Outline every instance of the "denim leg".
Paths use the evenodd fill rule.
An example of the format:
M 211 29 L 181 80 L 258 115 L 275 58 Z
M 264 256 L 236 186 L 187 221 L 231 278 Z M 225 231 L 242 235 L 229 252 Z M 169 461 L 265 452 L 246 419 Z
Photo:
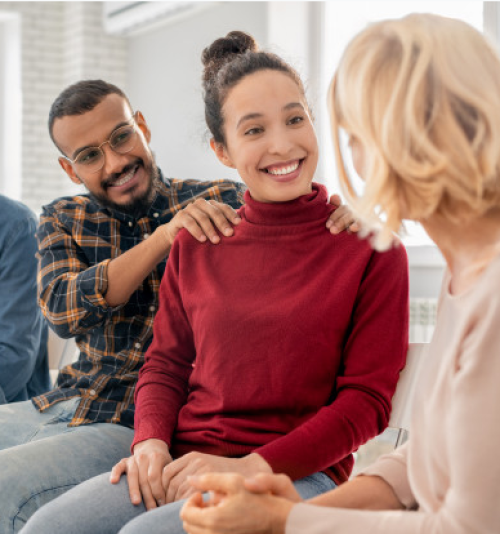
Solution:
M 119 483 L 115 485 L 109 482 L 109 472 L 89 480 L 72 489 L 43 507 L 31 517 L 21 532 L 25 534 L 117 534 L 121 527 L 139 514 L 146 515 L 144 505 L 135 506 L 130 501 L 126 477 L 122 477 Z
M 337 487 L 334 481 L 323 472 L 318 472 L 293 482 L 295 487 L 295 488 L 303 499 L 309 499 L 336 488 Z
M 100 423 L 69 428 L 65 425 L 57 425 L 60 429 L 58 434 L 0 451 L 0 492 L 3 496 L 0 500 L 0 534 L 13 534 L 19 531 L 31 515 L 42 506 L 61 495 L 74 486 L 97 475 L 108 472 L 120 459 L 130 454 L 130 447 L 133 436 L 133 430 L 116 424 Z
M 31 401 L 24 401 L 0 406 L 0 450 L 5 449 L 61 433 L 65 431 L 72 430 L 67 427 L 67 423 L 71 420 L 75 412 L 80 399 L 79 397 L 55 404 L 43 412 L 39 412 L 35 407 Z
M 185 500 L 180 500 L 146 512 L 131 521 L 119 531 L 119 534 L 186 534 L 182 526 L 182 521 L 179 514 Z
M 182 507 L 185 501 L 184 500 L 166 505 L 141 515 L 135 518 L 119 531 L 119 534 L 185 534 L 179 514 Z M 333 480 L 323 473 L 319 472 L 299 480 L 293 484 L 303 499 L 307 499 L 323 493 L 337 487 Z

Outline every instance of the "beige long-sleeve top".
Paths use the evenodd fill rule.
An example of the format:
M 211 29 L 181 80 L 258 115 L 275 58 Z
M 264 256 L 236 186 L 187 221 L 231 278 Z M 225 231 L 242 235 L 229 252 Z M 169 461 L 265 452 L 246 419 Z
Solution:
M 294 505 L 287 522 L 285 534 L 500 534 L 500 257 L 497 257 L 480 276 L 472 288 L 458 295 L 451 295 L 449 291 L 450 275 L 445 276 L 435 332 L 426 354 L 426 361 L 419 378 L 419 390 L 416 396 L 409 442 L 392 454 L 382 457 L 363 473 L 380 476 L 392 486 L 401 502 L 408 508 L 403 511 L 363 511 L 331 508 L 302 504 Z

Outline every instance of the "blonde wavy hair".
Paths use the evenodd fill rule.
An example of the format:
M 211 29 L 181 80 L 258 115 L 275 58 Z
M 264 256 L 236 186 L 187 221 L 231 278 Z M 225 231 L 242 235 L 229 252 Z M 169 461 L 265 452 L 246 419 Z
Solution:
M 361 220 L 371 226 L 384 219 L 373 244 L 380 249 L 388 248 L 395 233 L 400 230 L 403 219 L 423 220 L 436 213 L 456 222 L 466 222 L 468 218 L 480 216 L 500 205 L 500 58 L 483 35 L 465 23 L 457 20 L 428 14 L 413 14 L 399 20 L 388 20 L 371 25 L 352 40 L 345 51 L 330 88 L 329 102 L 335 151 L 341 181 L 345 192 Z M 364 147 L 365 161 L 364 169 L 365 191 L 361 197 L 357 197 L 347 173 L 339 142 L 340 127 L 359 139 Z

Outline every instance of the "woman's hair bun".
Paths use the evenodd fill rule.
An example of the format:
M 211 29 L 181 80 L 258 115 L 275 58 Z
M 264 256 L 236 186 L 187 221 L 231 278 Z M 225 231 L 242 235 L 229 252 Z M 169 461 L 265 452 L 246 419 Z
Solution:
M 209 46 L 203 50 L 202 56 L 202 60 L 205 70 L 203 78 L 206 81 L 218 71 L 222 65 L 232 58 L 233 56 L 243 54 L 248 51 L 254 52 L 258 50 L 257 44 L 253 37 L 241 31 L 232 31 L 225 36 L 216 40 Z

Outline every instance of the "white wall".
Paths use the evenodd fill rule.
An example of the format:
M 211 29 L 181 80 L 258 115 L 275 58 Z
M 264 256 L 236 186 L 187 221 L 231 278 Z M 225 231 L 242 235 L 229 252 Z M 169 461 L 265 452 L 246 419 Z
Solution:
M 0 191 L 8 195 L 15 191 L 20 191 L 20 199 L 36 212 L 40 211 L 41 206 L 57 198 L 84 189 L 75 187 L 59 166 L 57 160 L 58 154 L 49 137 L 47 129 L 48 112 L 53 101 L 63 88 L 79 79 L 101 77 L 123 87 L 126 79 L 126 50 L 125 39 L 105 35 L 102 29 L 101 18 L 102 2 L 0 2 L 0 11 L 3 17 L 17 15 L 19 19 L 19 36 L 21 64 L 21 101 L 22 115 L 19 119 L 21 131 L 21 154 L 19 164 L 21 184 L 11 184 L 12 180 L 19 180 L 19 176 L 0 167 Z M 2 127 L 6 125 L 6 116 L 1 114 Z
M 267 27 L 267 7 L 265 2 L 223 2 L 172 25 L 164 26 L 150 32 L 128 39 L 128 74 L 127 89 L 132 105 L 143 112 L 152 132 L 152 147 L 159 165 L 166 176 L 181 178 L 212 179 L 227 178 L 238 180 L 238 175 L 234 170 L 226 168 L 218 162 L 209 147 L 204 118 L 201 84 L 202 65 L 200 60 L 202 50 L 214 40 L 233 30 L 240 30 L 251 33 L 261 45 L 266 45 Z

